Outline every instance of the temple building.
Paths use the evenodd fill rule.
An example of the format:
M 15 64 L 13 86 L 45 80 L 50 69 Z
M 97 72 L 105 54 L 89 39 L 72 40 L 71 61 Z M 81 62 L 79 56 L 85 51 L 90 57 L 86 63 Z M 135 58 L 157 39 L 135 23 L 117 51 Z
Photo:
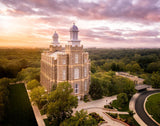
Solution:
M 70 29 L 70 39 L 64 48 L 59 42 L 58 39 L 59 35 L 55 32 L 52 36 L 53 40 L 49 47 L 49 50 L 42 53 L 41 56 L 41 66 L 40 83 L 45 87 L 48 92 L 51 91 L 52 88 L 54 84 L 59 84 L 57 83 L 62 82 L 66 81 L 69 82 L 72 86 L 73 90 L 73 94 L 77 96 L 79 100 L 80 99 L 84 97 L 83 96 L 88 94 L 89 90 L 90 80 L 90 65 L 89 54 L 83 50 L 83 45 L 80 44 L 81 41 L 78 38 L 78 32 L 79 32 L 78 28 L 74 23 L 73 25 Z

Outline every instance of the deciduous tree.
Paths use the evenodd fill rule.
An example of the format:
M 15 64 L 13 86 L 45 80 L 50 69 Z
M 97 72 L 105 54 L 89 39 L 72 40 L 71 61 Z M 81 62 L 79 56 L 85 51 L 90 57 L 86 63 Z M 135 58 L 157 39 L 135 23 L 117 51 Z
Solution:
M 75 116 L 73 116 L 70 118 L 66 120 L 62 123 L 61 124 L 60 126 L 97 126 L 97 124 L 96 120 L 89 115 L 88 115 L 86 111 L 82 110 L 81 111 L 77 112 L 79 111 L 76 111 Z
M 118 94 L 117 98 L 117 102 L 118 102 L 120 107 L 123 107 L 126 103 L 127 105 L 128 99 L 127 94 L 125 93 L 122 93 Z
M 72 95 L 73 90 L 71 86 L 68 82 L 63 82 L 58 84 L 56 90 L 52 92 L 49 95 L 49 99 L 48 97 L 49 102 L 47 112 L 48 116 L 54 121 L 56 121 L 57 125 L 58 125 L 64 120 L 71 117 L 73 111 L 72 109 L 77 107 L 78 103 L 78 101 L 77 97 Z
M 32 90 L 34 88 L 39 86 L 41 84 L 35 79 L 30 81 L 27 83 L 27 89 Z

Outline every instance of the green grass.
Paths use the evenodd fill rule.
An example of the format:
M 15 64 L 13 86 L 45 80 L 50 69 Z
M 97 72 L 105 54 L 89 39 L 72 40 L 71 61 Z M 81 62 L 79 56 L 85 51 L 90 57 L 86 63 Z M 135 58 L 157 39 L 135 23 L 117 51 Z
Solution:
M 115 108 L 119 111 L 129 111 L 129 102 L 123 107 L 121 109 L 121 106 L 120 108 L 118 103 L 117 100 L 114 100 L 111 105 L 113 105 L 111 106 Z
M 126 119 L 126 121 L 128 124 L 129 122 L 127 122 L 127 121 L 130 121 L 130 124 L 131 126 L 141 126 L 137 123 L 137 121 L 133 118 L 133 116 L 127 115 L 126 114 L 119 114 L 119 116 L 121 119 Z
M 160 93 L 156 94 L 155 94 L 151 96 L 147 99 L 146 105 L 145 105 L 147 110 L 150 115 L 152 115 L 152 116 L 156 121 L 160 123 Z
M 10 85 L 9 88 L 10 93 L 9 98 L 9 103 L 7 115 L 8 115 L 7 119 L 6 124 L 3 125 L 6 126 L 37 126 L 37 123 L 32 109 L 31 104 L 29 100 L 28 95 L 25 88 L 24 84 L 18 84 L 14 85 Z
M 131 126 L 140 126 L 133 117 L 134 116 L 132 116 L 125 114 L 119 114 L 119 117 L 118 116 L 117 114 L 110 113 L 106 113 L 108 114 L 112 117 L 117 119 L 118 117 L 119 119 L 120 120 L 126 123 L 127 123 Z

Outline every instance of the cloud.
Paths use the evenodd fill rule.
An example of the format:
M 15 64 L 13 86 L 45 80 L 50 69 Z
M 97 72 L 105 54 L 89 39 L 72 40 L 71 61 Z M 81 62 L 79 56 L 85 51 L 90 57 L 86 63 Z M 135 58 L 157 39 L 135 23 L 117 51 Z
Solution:
M 156 43 L 158 46 L 160 33 L 159 27 L 160 17 L 160 0 L 100 0 L 97 2 L 88 2 L 77 0 L 0 0 L 0 3 L 6 7 L 4 11 L 0 9 L 0 15 L 10 16 L 15 18 L 22 19 L 21 24 L 24 28 L 28 27 L 28 31 L 26 36 L 30 36 L 29 42 L 33 37 L 33 40 L 41 40 L 47 41 L 51 40 L 52 34 L 56 31 L 58 32 L 61 41 L 67 41 L 69 38 L 69 27 L 75 20 L 81 25 L 80 29 L 79 38 L 82 39 L 85 45 L 89 46 L 97 44 L 100 44 L 108 46 L 121 46 L 126 44 L 128 48 L 130 43 L 132 45 L 140 43 L 141 47 L 143 44 L 145 47 L 151 45 L 148 43 Z
M 88 20 L 92 19 L 93 20 L 97 20 L 108 19 L 112 18 L 129 20 L 131 19 L 144 20 L 153 21 L 157 22 L 160 21 L 160 6 L 157 6 L 157 4 L 160 4 L 159 0 L 137 0 L 136 4 L 134 1 L 136 0 L 112 0 L 104 1 L 100 0 L 99 3 L 89 2 L 83 3 L 85 2 L 80 2 L 77 0 L 27 0 L 1 0 L 2 3 L 6 5 L 9 9 L 8 8 L 8 13 L 15 15 L 47 15 L 45 16 L 62 15 L 75 16 L 82 19 Z

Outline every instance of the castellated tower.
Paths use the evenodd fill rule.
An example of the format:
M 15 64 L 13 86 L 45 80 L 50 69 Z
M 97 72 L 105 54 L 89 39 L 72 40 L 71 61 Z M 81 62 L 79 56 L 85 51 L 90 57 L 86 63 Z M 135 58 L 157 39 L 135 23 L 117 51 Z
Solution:
M 47 91 L 51 91 L 53 84 L 57 84 L 60 82 L 68 81 L 72 86 L 74 95 L 78 96 L 78 99 L 83 98 L 83 96 L 88 94 L 89 90 L 90 80 L 90 62 L 88 52 L 84 52 L 83 49 L 83 45 L 80 44 L 81 41 L 78 38 L 78 32 L 79 32 L 78 28 L 74 23 L 73 25 L 70 29 L 70 39 L 63 49 L 58 40 L 58 34 L 55 32 L 53 36 L 52 35 L 53 40 L 48 51 L 42 53 L 41 56 L 41 68 L 40 83 L 45 87 Z

